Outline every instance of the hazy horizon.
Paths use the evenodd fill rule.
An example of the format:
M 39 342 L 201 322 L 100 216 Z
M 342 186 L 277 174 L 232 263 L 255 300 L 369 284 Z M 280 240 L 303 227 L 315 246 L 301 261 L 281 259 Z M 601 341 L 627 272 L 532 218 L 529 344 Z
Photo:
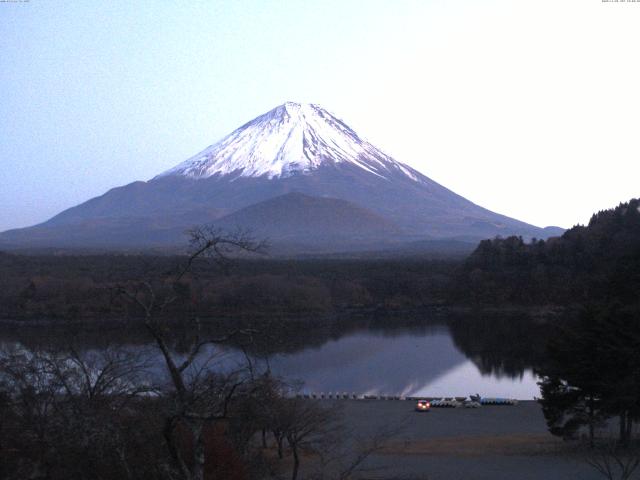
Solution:
M 370 142 L 453 191 L 486 208 L 538 226 L 558 225 L 564 227 L 587 222 L 592 213 L 638 196 L 640 105 L 640 68 L 633 60 L 640 36 L 640 4 L 573 0 L 531 2 L 504 0 L 446 2 L 440 1 L 286 2 L 268 6 L 260 1 L 171 4 L 111 2 L 104 4 L 57 4 L 33 1 L 0 3 L 0 82 L 0 113 L 4 119 L 0 155 L 0 231 L 39 223 L 64 210 L 121 185 L 150 178 L 178 164 L 255 117 L 286 101 L 319 103 L 345 121 Z

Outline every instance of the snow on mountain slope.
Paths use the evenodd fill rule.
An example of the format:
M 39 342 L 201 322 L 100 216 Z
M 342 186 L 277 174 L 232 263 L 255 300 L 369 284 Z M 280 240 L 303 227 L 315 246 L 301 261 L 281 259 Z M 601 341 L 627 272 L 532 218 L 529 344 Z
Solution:
M 196 225 L 212 223 L 231 228 L 236 226 L 262 232 L 270 237 L 295 243 L 325 242 L 321 247 L 338 251 L 342 248 L 378 248 L 385 242 L 401 244 L 431 239 L 478 239 L 517 234 L 527 237 L 545 238 L 556 233 L 490 211 L 466 199 L 406 165 L 396 161 L 360 137 L 343 122 L 317 105 L 288 102 L 254 119 L 190 159 L 146 182 L 140 181 L 118 187 L 63 212 L 37 226 L 0 233 L 0 245 L 128 247 L 134 245 L 177 245 L 184 241 L 184 231 Z
M 249 122 L 198 154 L 155 178 L 178 175 L 194 178 L 207 178 L 218 174 L 245 177 L 285 178 L 297 173 L 308 174 L 325 163 L 337 164 L 347 162 L 381 178 L 400 173 L 419 183 L 422 179 L 412 169 L 396 161 L 360 137 L 343 122 L 318 105 L 287 102 Z

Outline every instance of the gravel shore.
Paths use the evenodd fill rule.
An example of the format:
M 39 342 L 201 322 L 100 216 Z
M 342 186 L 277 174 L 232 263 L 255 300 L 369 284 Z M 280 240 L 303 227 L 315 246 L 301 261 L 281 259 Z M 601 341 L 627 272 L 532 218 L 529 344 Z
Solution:
M 414 402 L 386 400 L 344 400 L 332 402 L 341 404 L 347 428 L 365 435 L 393 426 L 402 426 L 401 431 L 388 441 L 384 450 L 369 458 L 365 466 L 372 469 L 364 478 L 372 479 L 471 480 L 501 480 L 528 479 L 567 480 L 572 479 L 589 480 L 602 478 L 585 461 L 562 442 L 549 434 L 539 405 L 532 401 L 524 401 L 515 406 L 484 406 L 478 409 L 450 408 L 434 409 L 424 413 L 414 412 Z

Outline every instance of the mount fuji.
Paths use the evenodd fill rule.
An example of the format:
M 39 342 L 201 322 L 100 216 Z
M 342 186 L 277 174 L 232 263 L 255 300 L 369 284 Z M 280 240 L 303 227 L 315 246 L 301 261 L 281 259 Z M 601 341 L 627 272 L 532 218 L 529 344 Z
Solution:
M 411 167 L 392 158 L 362 138 L 341 120 L 318 105 L 287 102 L 247 123 L 191 158 L 145 182 L 140 181 L 110 190 L 103 195 L 64 211 L 42 224 L 0 233 L 0 246 L 120 248 L 184 245 L 184 231 L 196 225 L 210 223 L 227 229 L 240 228 L 251 229 L 256 236 L 268 237 L 274 244 L 314 250 L 367 249 L 402 245 L 428 240 L 454 239 L 472 241 L 499 235 L 518 235 L 542 238 L 560 234 L 562 229 L 555 227 L 540 228 L 484 209 L 440 185 Z

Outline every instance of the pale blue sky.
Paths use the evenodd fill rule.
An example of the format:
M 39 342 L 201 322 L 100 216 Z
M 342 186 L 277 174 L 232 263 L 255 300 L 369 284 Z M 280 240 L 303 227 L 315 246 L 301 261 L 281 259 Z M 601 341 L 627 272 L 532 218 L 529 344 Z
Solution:
M 287 100 L 320 103 L 388 153 L 483 206 L 538 225 L 558 224 L 564 226 L 586 221 L 592 212 L 638 195 L 640 79 L 636 48 L 640 41 L 640 4 L 614 4 L 593 0 L 530 0 L 258 1 L 110 2 L 32 0 L 22 3 L 0 3 L 0 230 L 33 224 L 118 185 L 149 178 L 191 156 L 245 122 Z

